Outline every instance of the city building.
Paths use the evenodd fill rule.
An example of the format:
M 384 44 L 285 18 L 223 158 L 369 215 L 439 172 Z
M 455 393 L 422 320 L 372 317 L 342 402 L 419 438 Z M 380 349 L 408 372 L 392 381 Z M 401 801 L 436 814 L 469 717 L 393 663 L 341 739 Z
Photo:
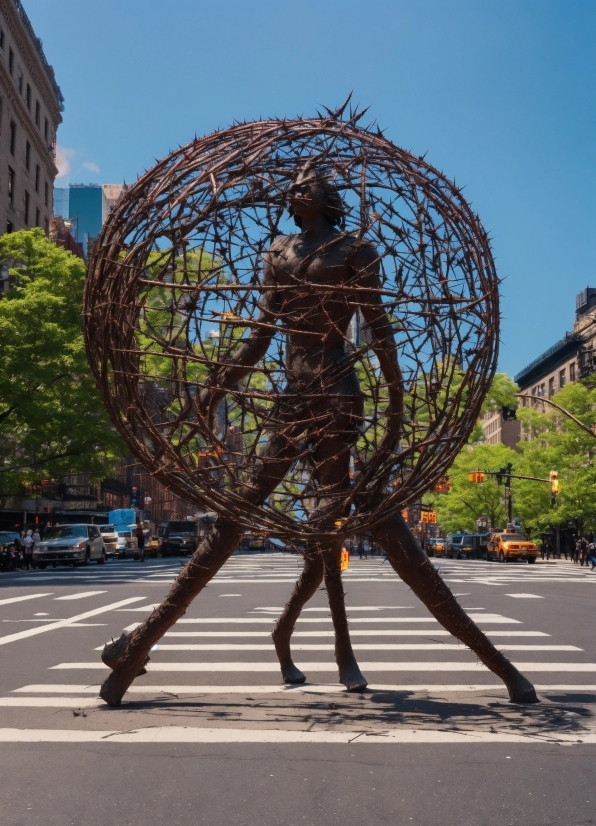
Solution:
M 78 257 L 84 260 L 84 253 L 82 245 L 76 241 L 72 233 L 72 227 L 70 222 L 64 220 L 60 215 L 54 215 L 51 219 L 49 237 L 53 243 L 66 249 Z
M 572 330 L 525 367 L 514 378 L 520 388 L 520 392 L 530 394 L 537 397 L 551 397 L 568 383 L 587 376 L 596 371 L 596 288 L 588 287 L 576 296 L 576 312 Z
M 0 0 L 0 233 L 40 226 L 49 234 L 50 220 L 53 213 L 53 183 L 58 172 L 55 161 L 56 131 L 61 122 L 64 100 L 53 71 L 45 56 L 41 41 L 36 35 L 20 0 Z
M 497 410 L 488 412 L 483 415 L 481 421 L 485 442 L 491 445 L 502 444 L 514 449 L 521 438 L 521 423 L 518 419 L 512 420 L 504 420 L 501 408 Z
M 596 372 L 596 288 L 587 287 L 576 296 L 576 312 L 571 331 L 522 369 L 514 378 L 522 393 L 534 396 L 538 399 L 543 397 L 550 398 L 567 384 Z M 485 440 L 489 444 L 505 444 L 513 449 L 522 436 L 521 422 L 515 420 L 503 420 L 502 410 L 484 413 L 481 421 Z M 529 406 L 533 402 L 528 399 L 520 399 L 520 406 Z
M 71 184 L 69 188 L 69 202 L 68 217 L 73 223 L 73 228 L 76 233 L 75 238 L 83 247 L 85 254 L 87 254 L 90 242 L 98 236 L 102 228 L 103 204 L 103 191 L 102 186 L 95 184 Z
M 66 220 L 69 220 L 69 189 L 65 187 L 61 188 L 57 187 L 54 190 L 54 203 L 53 214 L 61 217 Z
M 111 210 L 116 204 L 120 198 L 123 192 L 127 190 L 127 185 L 123 183 L 124 184 L 104 184 L 102 188 L 103 189 L 102 206 L 102 225 L 104 224 Z

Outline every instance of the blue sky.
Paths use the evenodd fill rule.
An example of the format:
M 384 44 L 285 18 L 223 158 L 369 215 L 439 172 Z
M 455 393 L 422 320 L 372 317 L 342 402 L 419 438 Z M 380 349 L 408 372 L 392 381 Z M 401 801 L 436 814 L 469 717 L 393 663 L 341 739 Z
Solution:
M 571 328 L 577 291 L 596 282 L 596 0 L 250 0 L 24 0 L 25 6 L 65 95 L 66 107 L 58 138 L 66 174 L 56 184 L 131 181 L 174 147 L 239 119 L 314 113 L 318 105 L 338 105 L 351 89 L 395 143 L 422 155 L 462 185 L 492 237 L 498 271 L 503 280 L 501 369 L 514 374 Z

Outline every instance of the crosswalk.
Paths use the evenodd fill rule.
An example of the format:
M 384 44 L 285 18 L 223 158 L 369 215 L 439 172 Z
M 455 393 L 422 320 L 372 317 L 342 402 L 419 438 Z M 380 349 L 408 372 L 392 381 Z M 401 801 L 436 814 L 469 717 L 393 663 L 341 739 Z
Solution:
M 429 614 L 381 558 L 353 561 L 345 579 L 353 645 L 362 670 L 371 683 L 365 696 L 348 694 L 337 682 L 332 623 L 323 592 L 317 595 L 298 620 L 292 646 L 296 663 L 309 680 L 302 686 L 283 686 L 270 634 L 291 585 L 300 573 L 301 559 L 289 555 L 234 556 L 213 581 L 213 598 L 208 612 L 200 598 L 152 650 L 146 674 L 135 681 L 125 698 L 126 733 L 113 730 L 114 716 L 97 696 L 100 683 L 109 672 L 98 657 L 106 637 L 105 625 L 132 630 L 156 605 L 181 568 L 178 560 L 159 560 L 70 571 L 40 572 L 24 577 L 33 588 L 43 579 L 43 590 L 0 600 L 0 645 L 18 645 L 40 634 L 51 636 L 68 628 L 86 627 L 92 644 L 76 644 L 70 630 L 67 644 L 52 649 L 66 654 L 45 667 L 36 681 L 16 686 L 0 697 L 3 716 L 25 711 L 35 717 L 35 726 L 0 728 L 0 742 L 221 742 L 545 742 L 596 742 L 595 730 L 583 719 L 558 729 L 541 706 L 526 708 L 523 714 L 506 703 L 506 688 Z M 503 592 L 498 611 L 482 605 L 482 588 L 459 596 L 473 619 L 547 697 L 551 692 L 582 696 L 596 692 L 596 666 L 591 653 L 563 632 L 558 634 L 520 618 L 520 603 Z M 511 585 L 520 588 L 510 596 L 542 596 L 525 592 L 544 583 L 573 582 L 579 588 L 596 581 L 596 575 L 575 565 L 499 566 L 480 561 L 434 561 L 451 583 Z M 440 710 L 455 700 L 483 711 L 458 719 L 455 733 L 451 716 L 442 726 Z M 404 706 L 403 724 L 387 726 L 382 711 L 397 706 Z M 407 708 L 424 697 L 434 710 L 408 717 Z M 341 720 L 328 718 L 326 696 L 342 703 Z M 29 599 L 34 617 L 9 618 L 10 611 L 23 610 Z M 57 606 L 66 611 L 71 604 L 75 611 L 68 619 L 51 619 Z M 56 595 L 50 587 L 63 584 L 66 577 L 73 593 Z M 362 718 L 362 704 L 373 700 L 378 713 Z M 232 582 L 243 602 L 224 599 Z M 198 722 L 188 707 L 195 701 L 204 711 Z M 69 725 L 61 728 L 59 715 L 70 713 Z M 122 584 L 135 596 L 114 599 L 123 595 Z M 254 694 L 261 698 L 255 713 Z

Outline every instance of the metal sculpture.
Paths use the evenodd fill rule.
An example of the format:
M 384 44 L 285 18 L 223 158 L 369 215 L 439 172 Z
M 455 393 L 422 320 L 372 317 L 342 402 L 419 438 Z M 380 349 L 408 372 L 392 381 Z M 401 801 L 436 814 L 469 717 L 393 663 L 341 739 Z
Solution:
M 534 688 L 468 618 L 408 530 L 399 512 L 441 478 L 472 430 L 495 368 L 498 336 L 498 284 L 488 238 L 456 186 L 421 159 L 396 147 L 379 132 L 358 125 L 364 113 L 346 112 L 347 105 L 317 118 L 240 124 L 178 149 L 138 180 L 112 212 L 95 246 L 85 296 L 86 341 L 91 364 L 110 414 L 133 454 L 157 479 L 183 497 L 220 515 L 212 530 L 180 574 L 163 603 L 137 629 L 105 647 L 101 659 L 112 668 L 100 695 L 115 706 L 148 661 L 148 652 L 231 555 L 245 531 L 262 530 L 304 551 L 305 568 L 272 635 L 286 683 L 306 679 L 292 662 L 289 639 L 300 610 L 324 578 L 333 619 L 340 679 L 350 691 L 366 687 L 351 647 L 338 559 L 344 537 L 367 532 L 383 547 L 392 566 L 447 629 L 465 643 L 507 684 L 512 700 L 535 702 Z M 292 217 L 301 232 L 290 233 Z

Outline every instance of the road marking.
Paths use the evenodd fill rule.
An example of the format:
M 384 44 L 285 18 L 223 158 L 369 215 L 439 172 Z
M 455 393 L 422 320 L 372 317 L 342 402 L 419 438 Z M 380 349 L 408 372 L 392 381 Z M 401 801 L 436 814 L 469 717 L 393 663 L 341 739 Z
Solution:
M 512 598 L 529 599 L 539 598 L 542 599 L 543 597 L 538 595 L 526 593 L 516 593 L 512 594 L 504 594 L 507 596 Z
M 63 601 L 76 600 L 85 598 L 106 593 L 106 591 L 89 591 L 87 592 L 83 592 L 54 598 L 54 601 Z
M 148 671 L 163 672 L 278 672 L 280 667 L 278 662 L 218 662 L 196 663 L 191 662 L 157 663 L 150 662 L 147 666 Z M 407 671 L 475 671 L 488 672 L 487 668 L 480 662 L 452 661 L 441 662 L 423 661 L 405 662 L 360 662 L 359 666 L 363 671 L 376 672 Z M 519 670 L 530 672 L 596 672 L 596 663 L 530 663 L 513 663 Z M 100 660 L 92 662 L 65 662 L 53 666 L 48 670 L 109 670 Z M 336 662 L 307 662 L 297 664 L 301 670 L 316 672 L 337 672 Z
M 40 593 L 23 596 L 1 599 L 0 602 L 0 606 L 40 598 L 52 595 L 53 592 L 49 592 L 47 593 Z
M 169 651 L 267 651 L 274 652 L 274 643 L 266 644 L 203 643 L 199 644 L 167 644 L 157 643 L 152 650 Z M 361 644 L 355 643 L 352 648 L 358 651 L 461 651 L 468 650 L 463 643 L 452 644 L 448 643 L 371 643 Z M 498 650 L 517 651 L 583 651 L 583 649 L 570 645 L 535 645 L 497 644 Z M 335 644 L 295 644 L 291 646 L 293 651 L 335 651 Z M 102 645 L 93 649 L 97 651 L 103 650 L 104 646 Z
M 384 729 L 378 732 L 346 731 L 305 731 L 274 729 L 195 728 L 176 726 L 142 728 L 130 731 L 113 730 L 0 729 L 0 743 L 106 743 L 111 744 L 198 743 L 202 744 L 225 743 L 290 744 L 294 743 L 331 744 L 348 744 L 353 747 L 363 744 L 431 744 L 444 743 L 455 744 L 510 743 L 538 744 L 561 743 L 572 745 L 596 743 L 596 733 L 577 732 L 572 734 L 544 729 L 538 734 L 531 733 L 525 734 L 471 730 L 467 732 L 457 732 L 434 729 Z
M 134 597 L 94 609 L 89 611 L 69 618 L 46 624 L 45 625 L 0 637 L 0 646 L 40 634 L 52 630 L 69 626 L 83 620 L 115 609 L 127 604 L 144 599 L 144 597 Z
M 172 685 L 159 685 L 133 684 L 128 688 L 127 693 L 147 694 L 159 693 L 182 694 L 250 694 L 303 693 L 347 693 L 347 689 L 341 684 L 313 684 L 305 683 L 300 685 Z M 396 685 L 376 684 L 369 684 L 367 691 L 398 692 L 476 692 L 500 690 L 506 692 L 505 683 L 491 684 L 426 684 L 400 684 Z M 75 684 L 30 684 L 14 690 L 10 693 L 37 694 L 99 694 L 100 683 L 91 685 Z M 596 684 L 535 684 L 536 690 L 549 691 L 596 692 Z
M 272 625 L 274 617 L 253 617 L 249 618 L 227 617 L 217 618 L 181 618 L 177 624 L 263 624 Z M 438 624 L 438 620 L 433 617 L 352 617 L 351 623 L 367 624 L 422 623 Z M 522 624 L 521 621 L 496 614 L 479 615 L 469 614 L 471 620 L 485 624 Z M 297 623 L 332 623 L 331 617 L 300 617 Z M 141 609 L 127 609 L 131 610 L 143 610 Z
M 227 597 L 240 597 L 243 595 L 234 593 L 230 593 L 228 594 L 220 594 L 219 596 L 220 598 Z
M 389 630 L 372 629 L 368 630 L 350 630 L 350 637 L 393 637 L 397 636 L 410 637 L 414 636 L 451 637 L 450 632 L 442 629 L 395 629 Z M 272 634 L 268 631 L 240 631 L 236 630 L 224 631 L 170 631 L 166 632 L 165 637 L 220 638 L 248 638 L 261 637 L 270 638 Z M 490 632 L 490 636 L 509 637 L 549 637 L 550 635 L 544 632 L 526 631 L 505 631 L 495 630 Z M 292 640 L 296 637 L 303 638 L 335 638 L 335 632 L 330 630 L 322 631 L 295 631 L 292 635 Z M 139 624 L 130 625 L 126 630 L 134 630 Z

